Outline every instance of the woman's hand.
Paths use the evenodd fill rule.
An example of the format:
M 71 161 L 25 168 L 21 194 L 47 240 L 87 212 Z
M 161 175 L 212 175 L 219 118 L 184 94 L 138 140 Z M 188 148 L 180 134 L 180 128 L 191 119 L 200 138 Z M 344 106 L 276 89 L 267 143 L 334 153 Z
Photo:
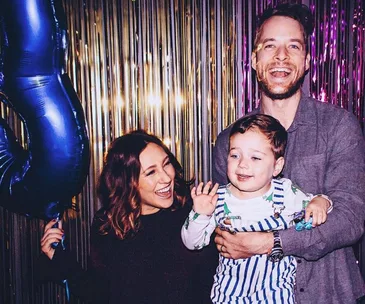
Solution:
M 58 228 L 53 228 L 51 227 L 57 223 L 56 219 L 52 219 L 45 227 L 44 234 L 41 240 L 41 249 L 44 254 L 51 260 L 53 258 L 55 250 L 52 246 L 53 243 L 57 243 L 61 241 L 65 232 L 62 229 L 62 221 L 58 221 Z

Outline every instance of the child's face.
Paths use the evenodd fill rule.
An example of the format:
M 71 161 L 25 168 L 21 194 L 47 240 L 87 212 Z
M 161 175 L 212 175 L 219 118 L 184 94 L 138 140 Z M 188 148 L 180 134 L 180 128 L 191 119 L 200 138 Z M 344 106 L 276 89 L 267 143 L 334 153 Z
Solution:
M 276 160 L 270 144 L 266 137 L 260 131 L 250 129 L 243 134 L 237 133 L 230 138 L 230 148 L 228 158 L 228 162 L 227 175 L 233 187 L 230 187 L 232 194 L 238 198 L 247 199 L 257 197 L 266 193 L 270 188 L 272 178 L 280 173 L 284 164 L 284 160 L 281 156 L 278 160 Z

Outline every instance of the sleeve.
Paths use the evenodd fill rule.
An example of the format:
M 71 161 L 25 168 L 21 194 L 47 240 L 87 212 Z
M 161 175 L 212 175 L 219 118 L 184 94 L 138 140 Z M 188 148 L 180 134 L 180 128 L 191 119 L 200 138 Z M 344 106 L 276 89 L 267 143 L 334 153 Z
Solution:
M 193 283 L 194 292 L 193 290 L 194 300 L 190 304 L 196 303 L 197 304 L 211 303 L 210 295 L 213 283 L 213 280 L 218 264 L 219 253 L 215 245 L 214 238 L 214 233 L 211 238 L 210 244 L 202 250 L 194 252 L 199 254 L 199 258 L 196 261 L 196 265 L 193 276 L 194 284 Z
M 35 278 L 38 283 L 51 282 L 61 283 L 63 280 L 68 279 L 75 270 L 81 270 L 81 267 L 71 253 L 66 250 L 59 249 L 59 245 L 55 252 L 53 259 L 51 261 L 45 254 L 41 254 L 36 261 L 36 265 L 35 269 L 37 269 L 36 273 Z
M 358 122 L 354 116 L 347 113 L 338 124 L 333 136 L 331 135 L 331 145 L 328 146 L 329 153 L 327 163 L 326 173 L 324 177 L 324 193 L 330 197 L 333 202 L 333 210 L 329 214 L 326 222 L 312 230 L 303 231 L 299 234 L 292 228 L 280 232 L 284 253 L 287 255 L 293 255 L 301 257 L 307 260 L 317 260 L 328 253 L 337 249 L 352 245 L 358 241 L 364 232 L 365 208 L 365 145 L 363 136 Z
M 224 185 L 228 183 L 227 174 L 227 160 L 229 144 L 229 139 L 230 127 L 223 131 L 219 134 L 214 146 L 213 153 L 213 159 L 212 178 L 214 183 L 218 183 L 220 185 Z
M 202 215 L 197 213 L 193 210 L 191 210 L 181 230 L 181 234 L 182 240 L 184 244 L 188 249 L 193 250 L 197 250 L 201 249 L 209 244 L 211 236 L 216 226 L 214 214 L 213 216 Z
M 286 188 L 285 199 L 286 199 L 288 203 L 287 204 L 290 209 L 290 211 L 293 215 L 295 212 L 299 212 L 305 209 L 313 197 L 313 195 L 309 193 L 305 193 L 302 189 L 290 180 L 286 180 Z
M 89 258 L 89 266 L 87 270 L 83 269 L 81 265 L 77 261 L 76 256 L 71 252 L 67 250 L 62 250 L 61 246 L 58 246 L 55 252 L 53 259 L 51 260 L 43 254 L 38 258 L 37 263 L 38 274 L 37 274 L 36 279 L 40 284 L 48 281 L 61 284 L 66 279 L 71 294 L 88 303 L 103 303 L 107 302 L 109 281 L 106 275 L 106 267 L 95 257 L 101 257 L 98 253 L 98 247 L 93 244 L 91 250 L 91 255 Z
M 87 270 L 82 269 L 79 265 L 72 270 L 72 274 L 67 279 L 71 293 L 87 303 L 103 303 L 108 302 L 109 296 L 109 280 L 107 268 L 105 264 L 105 258 L 103 252 L 109 250 L 109 247 L 104 243 L 108 238 L 108 236 L 95 235 L 91 237 L 91 244 L 90 255 L 88 259 L 88 266 Z M 96 240 L 101 238 L 102 242 Z

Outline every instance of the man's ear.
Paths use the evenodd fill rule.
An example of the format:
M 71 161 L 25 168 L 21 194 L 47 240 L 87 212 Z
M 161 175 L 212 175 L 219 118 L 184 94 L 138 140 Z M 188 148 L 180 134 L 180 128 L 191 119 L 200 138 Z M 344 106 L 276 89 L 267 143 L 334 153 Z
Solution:
M 253 53 L 252 51 L 251 58 L 251 65 L 252 67 L 256 72 L 257 58 L 255 50 Z
M 274 171 L 273 173 L 273 177 L 275 177 L 279 175 L 283 169 L 285 162 L 284 157 L 279 157 L 275 162 Z
M 310 61 L 311 57 L 309 53 L 306 55 L 305 64 L 305 71 L 308 71 L 310 67 Z

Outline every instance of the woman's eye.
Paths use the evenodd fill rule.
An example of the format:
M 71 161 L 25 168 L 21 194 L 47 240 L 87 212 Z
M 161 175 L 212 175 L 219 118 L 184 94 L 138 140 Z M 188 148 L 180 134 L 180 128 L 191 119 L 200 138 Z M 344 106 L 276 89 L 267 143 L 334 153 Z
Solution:
M 171 161 L 167 161 L 164 163 L 164 167 L 168 166 L 172 164 Z
M 151 171 L 146 172 L 146 176 L 150 176 L 154 174 L 155 172 L 155 170 L 151 170 Z
M 234 159 L 237 159 L 239 156 L 236 154 L 231 154 L 230 157 Z
M 257 161 L 257 160 L 261 160 L 261 158 L 256 157 L 252 157 L 252 160 Z
M 268 44 L 267 46 L 266 44 L 264 48 L 267 49 L 271 49 L 275 47 L 273 44 Z

